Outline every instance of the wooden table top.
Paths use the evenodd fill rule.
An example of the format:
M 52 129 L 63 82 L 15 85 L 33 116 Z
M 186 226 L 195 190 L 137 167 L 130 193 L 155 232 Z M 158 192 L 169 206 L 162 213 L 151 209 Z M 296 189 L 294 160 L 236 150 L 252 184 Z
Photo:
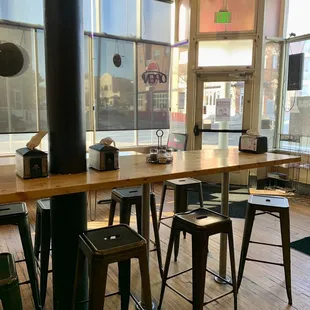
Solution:
M 257 155 L 253 154 L 239 153 L 237 149 L 231 149 L 227 150 L 210 150 L 179 152 L 173 153 L 174 159 L 173 164 L 163 165 L 157 165 L 146 163 L 146 155 L 120 156 L 120 170 L 101 172 L 90 169 L 84 173 L 69 175 L 51 175 L 46 178 L 23 180 L 15 174 L 15 165 L 4 165 L 0 167 L 0 203 L 23 201 L 58 195 L 82 192 L 86 192 L 91 190 L 108 189 L 116 187 L 136 186 L 145 183 L 157 182 L 176 178 L 191 177 L 250 169 L 300 161 L 300 157 L 270 153 Z

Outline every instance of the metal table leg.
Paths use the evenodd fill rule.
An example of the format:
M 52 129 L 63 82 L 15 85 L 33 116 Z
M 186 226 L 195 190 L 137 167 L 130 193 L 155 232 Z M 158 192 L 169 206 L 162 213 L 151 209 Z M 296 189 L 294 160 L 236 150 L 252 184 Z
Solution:
M 142 222 L 142 236 L 146 239 L 147 245 L 147 255 L 149 255 L 150 237 L 150 185 L 151 184 L 147 183 L 142 185 L 142 208 L 141 212 Z M 141 286 L 141 293 L 142 293 L 140 305 L 143 309 L 144 307 L 143 289 Z M 156 309 L 157 307 L 154 301 L 153 302 L 153 309 Z
M 220 249 L 219 270 L 219 274 L 220 276 L 230 282 L 230 278 L 226 276 L 227 253 L 227 235 L 225 234 L 221 234 L 220 239 Z M 221 207 L 221 213 L 224 215 L 229 216 L 229 172 L 225 173 L 223 173 L 222 178 L 221 199 L 222 200 Z M 215 277 L 215 281 L 222 284 L 226 284 L 226 282 L 222 281 L 219 277 Z

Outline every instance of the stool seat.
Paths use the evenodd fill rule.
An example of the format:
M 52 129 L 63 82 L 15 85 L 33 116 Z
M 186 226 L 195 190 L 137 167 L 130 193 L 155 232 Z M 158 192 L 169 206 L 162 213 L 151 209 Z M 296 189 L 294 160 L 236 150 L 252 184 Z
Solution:
M 15 216 L 26 215 L 28 214 L 28 212 L 25 204 L 23 203 L 11 203 L 7 204 L 1 204 L 0 207 L 0 221 L 2 221 L 6 219 L 7 218 L 11 218 Z
M 142 197 L 142 189 L 139 185 L 139 187 L 137 187 L 121 188 L 113 189 L 111 193 L 122 199 L 135 199 L 138 197 Z
M 175 215 L 173 219 L 167 253 L 162 283 L 160 298 L 158 309 L 161 309 L 166 285 L 167 286 L 179 295 L 192 304 L 192 310 L 202 310 L 205 305 L 217 300 L 231 293 L 234 295 L 234 309 L 237 310 L 237 287 L 235 265 L 232 224 L 231 219 L 227 217 L 207 209 L 200 208 L 195 210 Z M 213 271 L 206 269 L 209 237 L 218 233 L 224 233 L 228 234 L 231 268 L 232 284 L 223 278 L 218 276 L 224 282 L 231 285 L 234 288 L 229 292 L 227 292 L 204 303 L 205 291 L 205 285 L 206 271 L 207 271 L 215 275 Z M 175 237 L 180 231 L 184 231 L 192 236 L 192 268 L 178 273 L 168 277 L 170 263 L 173 245 L 174 245 Z M 181 293 L 174 287 L 167 282 L 167 280 L 180 275 L 192 269 L 192 301 Z
M 165 181 L 165 183 L 169 186 L 187 186 L 194 185 L 202 183 L 200 182 L 202 181 L 191 178 L 182 178 L 178 179 L 173 179 Z
M 146 242 L 140 236 L 132 231 L 128 226 L 122 225 L 118 225 L 116 226 L 112 226 L 107 229 L 101 229 L 91 230 L 84 233 L 83 232 L 83 236 L 88 243 L 92 251 L 97 255 L 105 255 L 111 251 L 115 251 L 119 250 L 125 246 L 127 251 L 128 247 L 136 247 L 144 244 Z
M 266 210 L 273 212 L 272 210 L 275 208 L 289 208 L 289 203 L 287 198 L 283 197 L 276 196 L 258 195 L 251 195 L 248 200 L 249 207 L 250 206 L 254 205 L 259 208 L 258 209 L 262 210 L 263 207 L 267 207 Z
M 14 261 L 12 255 L 8 253 L 1 253 L 0 256 L 0 300 L 2 304 L 4 310 L 22 310 L 22 304 L 20 291 L 19 287 L 19 283 Z

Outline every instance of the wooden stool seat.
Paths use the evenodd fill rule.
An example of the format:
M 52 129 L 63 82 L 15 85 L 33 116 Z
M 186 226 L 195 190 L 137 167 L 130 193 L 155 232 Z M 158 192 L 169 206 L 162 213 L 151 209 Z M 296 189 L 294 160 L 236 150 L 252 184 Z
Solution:
M 239 267 L 238 276 L 238 290 L 240 286 L 243 276 L 244 269 L 246 261 L 251 261 L 275 265 L 284 266 L 286 287 L 289 304 L 292 305 L 291 282 L 291 272 L 290 249 L 290 229 L 289 208 L 289 204 L 287 198 L 281 197 L 263 195 L 259 196 L 251 195 L 248 200 L 248 205 L 244 229 Z M 282 245 L 278 245 L 260 242 L 251 241 L 251 235 L 255 216 L 261 215 L 264 214 L 269 214 L 280 219 L 281 233 Z M 282 247 L 283 259 L 283 263 L 272 262 L 256 259 L 252 259 L 247 257 L 248 248 L 250 243 L 260 244 L 270 246 Z M 278 212 L 279 216 L 273 214 Z M 262 211 L 258 213 L 257 211 Z
M 0 256 L 0 301 L 2 301 L 3 310 L 23 310 L 22 304 L 19 283 L 14 261 L 12 255 L 8 253 L 1 253 Z
M 163 301 L 165 287 L 167 286 L 179 295 L 192 304 L 194 310 L 202 310 L 205 305 L 217 300 L 231 293 L 234 293 L 234 309 L 237 310 L 237 286 L 235 268 L 234 248 L 233 239 L 232 224 L 231 219 L 227 217 L 207 209 L 200 208 L 195 210 L 184 213 L 176 214 L 173 219 L 166 260 L 164 271 L 159 305 L 158 309 L 160 309 Z M 207 271 L 215 275 L 213 271 L 206 269 L 207 261 L 207 250 L 209 238 L 211 236 L 220 233 L 226 233 L 228 236 L 230 255 L 232 283 L 231 283 L 217 275 L 221 280 L 233 286 L 232 291 L 223 294 L 204 303 L 205 280 L 206 272 Z M 181 231 L 185 231 L 192 235 L 192 268 L 168 277 L 169 268 L 174 241 L 177 235 Z M 178 291 L 174 287 L 167 283 L 167 280 L 175 277 L 189 271 L 192 270 L 192 301 Z
M 46 297 L 48 274 L 53 270 L 48 270 L 49 265 L 50 251 L 51 235 L 50 212 L 50 199 L 49 198 L 45 199 L 37 200 L 36 217 L 35 235 L 34 250 L 34 254 L 36 258 L 40 272 L 40 298 L 42 307 L 44 307 Z
M 128 309 L 130 296 L 132 297 L 139 309 L 143 309 L 135 297 L 130 294 L 130 260 L 133 258 L 138 258 L 140 267 L 141 276 L 145 305 L 145 309 L 152 310 L 152 304 L 149 271 L 147 257 L 147 245 L 145 239 L 126 225 L 117 225 L 88 231 L 79 236 L 79 245 L 76 274 L 74 289 L 73 309 L 75 309 L 75 302 L 77 287 L 85 265 L 85 260 L 87 257 L 89 269 L 89 310 L 103 310 L 105 297 L 121 294 L 121 309 L 124 310 Z M 108 265 L 117 262 L 119 269 L 119 292 L 107 295 L 104 294 L 106 286 Z
M 18 226 L 20 236 L 24 253 L 25 259 L 17 261 L 15 263 L 26 262 L 27 269 L 29 277 L 29 280 L 19 285 L 31 283 L 32 294 L 36 310 L 41 308 L 39 296 L 39 291 L 36 266 L 31 236 L 29 223 L 28 218 L 28 213 L 27 208 L 25 203 L 10 203 L 8 204 L 0 204 L 0 225 L 11 225 Z

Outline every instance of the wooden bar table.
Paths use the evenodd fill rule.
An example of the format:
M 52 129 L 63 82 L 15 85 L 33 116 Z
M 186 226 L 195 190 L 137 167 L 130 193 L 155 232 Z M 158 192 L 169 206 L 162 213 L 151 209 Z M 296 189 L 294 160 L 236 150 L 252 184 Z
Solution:
M 222 190 L 222 212 L 225 216 L 229 214 L 229 174 L 230 172 L 276 165 L 295 162 L 299 162 L 301 158 L 297 156 L 292 156 L 273 153 L 257 154 L 240 153 L 237 149 L 231 149 L 227 150 L 209 150 L 178 152 L 173 154 L 174 158 L 173 164 L 163 165 L 157 165 L 146 163 L 146 155 L 120 156 L 120 169 L 115 171 L 101 172 L 90 169 L 85 173 L 66 175 L 51 175 L 46 178 L 23 180 L 15 175 L 15 165 L 1 166 L 0 173 L 0 203 L 16 202 L 53 196 L 115 188 L 116 187 L 125 187 L 142 185 L 143 189 L 142 228 L 142 234 L 149 244 L 150 207 L 149 200 L 150 184 L 171 179 L 187 177 L 195 177 L 220 173 L 223 175 Z M 220 261 L 219 272 L 222 277 L 226 278 L 226 259 L 227 243 L 226 238 L 222 235 L 220 250 Z M 74 211 L 74 204 L 72 208 Z

